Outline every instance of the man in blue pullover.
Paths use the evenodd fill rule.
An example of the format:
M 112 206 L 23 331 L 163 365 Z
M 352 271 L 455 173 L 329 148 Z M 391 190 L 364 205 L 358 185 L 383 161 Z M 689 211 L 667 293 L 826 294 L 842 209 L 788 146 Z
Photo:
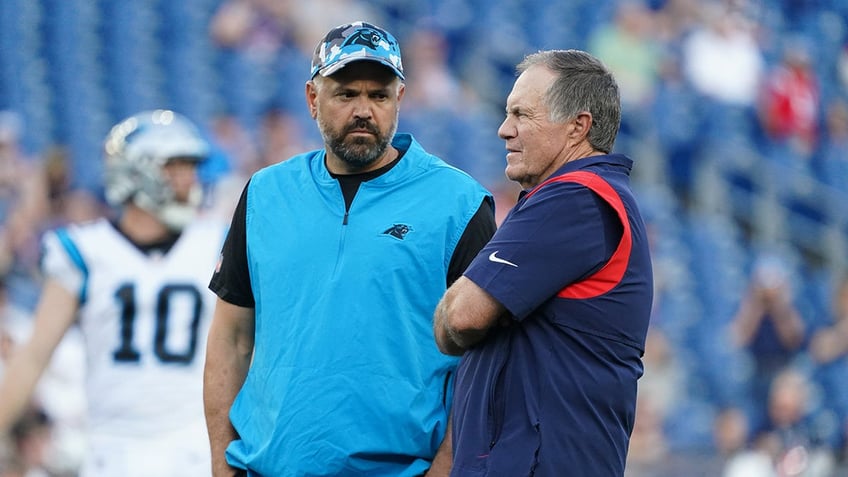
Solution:
M 520 197 L 491 240 L 441 299 L 434 317 L 434 332 L 440 348 L 447 354 L 463 356 L 457 372 L 452 423 L 453 476 L 622 477 L 635 417 L 637 382 L 643 371 L 642 361 L 653 296 L 653 277 L 646 230 L 630 185 L 631 158 L 611 152 L 620 124 L 620 102 L 617 81 L 597 58 L 578 50 L 547 50 L 528 55 L 517 67 L 519 74 L 506 101 L 506 116 L 498 131 L 506 146 L 506 176 L 522 186 Z
M 431 316 L 440 297 L 495 232 L 492 197 L 478 182 L 425 151 L 409 134 L 396 134 L 399 108 L 405 89 L 399 45 L 391 34 L 369 23 L 357 22 L 333 28 L 317 46 L 306 91 L 307 105 L 321 132 L 326 148 L 301 154 L 256 172 L 248 182 L 234 213 L 231 228 L 209 287 L 219 296 L 208 342 L 204 397 L 215 476 L 444 476 L 451 464 L 448 424 L 456 358 L 441 354 L 433 341 Z

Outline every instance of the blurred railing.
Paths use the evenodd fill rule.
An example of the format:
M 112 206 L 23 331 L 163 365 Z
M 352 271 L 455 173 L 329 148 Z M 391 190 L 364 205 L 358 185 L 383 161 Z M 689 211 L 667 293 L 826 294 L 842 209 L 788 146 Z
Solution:
M 744 228 L 752 243 L 765 244 L 789 244 L 814 266 L 826 266 L 832 269 L 844 269 L 848 261 L 848 193 L 818 180 L 804 162 L 768 159 L 752 148 L 739 144 L 729 146 L 703 160 L 697 178 L 696 207 L 711 212 L 724 214 L 732 218 Z

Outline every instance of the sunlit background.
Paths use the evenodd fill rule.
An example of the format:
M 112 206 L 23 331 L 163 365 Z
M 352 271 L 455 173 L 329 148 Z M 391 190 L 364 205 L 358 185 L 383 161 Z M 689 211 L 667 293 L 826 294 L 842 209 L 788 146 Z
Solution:
M 142 109 L 171 108 L 200 123 L 217 150 L 203 170 L 210 212 L 227 216 L 251 171 L 322 144 L 305 106 L 304 93 L 312 50 L 325 31 L 338 24 L 363 18 L 388 29 L 400 40 L 407 80 L 399 130 L 412 133 L 429 150 L 475 176 L 497 194 L 499 218 L 510 208 L 518 189 L 504 178 L 504 148 L 496 133 L 518 60 L 539 48 L 582 48 L 601 58 L 619 79 L 624 118 L 615 149 L 635 159 L 634 183 L 653 238 L 656 296 L 628 472 L 629 476 L 845 476 L 848 425 L 848 285 L 841 286 L 848 262 L 848 3 L 844 0 L 374 0 L 135 0 L 0 0 L 0 263 L 3 281 L 0 358 L 28 332 L 28 317 L 38 296 L 38 237 L 46 228 L 107 213 L 101 202 L 101 141 L 113 123 Z M 38 393 L 38 409 L 17 436 L 52 475 L 73 476 L 81 447 L 78 344 L 72 334 Z M 0 469 L 15 451 L 0 452 Z

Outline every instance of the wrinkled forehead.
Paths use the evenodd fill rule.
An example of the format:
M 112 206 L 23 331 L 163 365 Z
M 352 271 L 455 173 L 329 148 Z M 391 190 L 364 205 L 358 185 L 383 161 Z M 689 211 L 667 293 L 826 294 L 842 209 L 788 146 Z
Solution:
M 519 75 L 515 82 L 511 91 L 507 98 L 507 110 L 515 108 L 525 109 L 528 108 L 540 108 L 545 107 L 544 99 L 555 78 L 555 74 L 546 68 L 539 66 L 533 66 Z

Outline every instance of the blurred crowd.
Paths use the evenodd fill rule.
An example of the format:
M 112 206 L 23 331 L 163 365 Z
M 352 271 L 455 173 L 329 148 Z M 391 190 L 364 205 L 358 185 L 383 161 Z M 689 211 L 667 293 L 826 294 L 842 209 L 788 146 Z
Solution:
M 816 195 L 805 215 L 835 222 L 836 244 L 848 244 L 848 221 L 829 211 L 848 202 L 848 3 L 838 0 L 573 0 L 417 0 L 199 0 L 183 2 L 201 4 L 203 60 L 216 76 L 195 78 L 189 89 L 212 82 L 212 99 L 205 103 L 141 104 L 182 110 L 205 126 L 216 152 L 201 170 L 207 191 L 207 213 L 228 217 L 248 176 L 255 170 L 321 144 L 304 104 L 303 91 L 314 42 L 332 25 L 365 18 L 398 34 L 408 79 L 399 130 L 412 132 L 428 149 L 475 176 L 496 194 L 498 218 L 508 211 L 519 191 L 503 177 L 504 151 L 496 132 L 515 65 L 524 54 L 543 48 L 580 48 L 601 58 L 619 79 L 623 106 L 622 130 L 614 149 L 635 158 L 635 181 L 653 237 L 657 292 L 628 471 L 629 476 L 848 476 L 848 271 L 835 255 L 792 242 L 793 230 L 775 231 L 761 224 L 751 203 L 710 206 L 735 199 L 725 188 L 706 187 L 709 170 L 728 161 L 746 160 L 748 175 L 734 176 L 735 185 L 753 190 L 768 170 L 781 170 L 778 186 L 802 179 Z M 49 140 L 17 89 L 0 80 L 0 373 L 9 350 L 30 332 L 28 319 L 39 292 L 39 236 L 47 228 L 110 214 L 103 202 L 96 157 L 83 157 L 73 141 Z M 0 449 L 0 476 L 73 476 L 83 439 L 80 342 L 72 333 L 65 340 L 29 411 Z M 133 112 L 143 99 L 121 102 L 127 91 L 115 91 L 113 121 Z M 162 52 L 181 36 L 158 35 Z M 48 17 L 56 2 L 42 0 L 42 15 Z

